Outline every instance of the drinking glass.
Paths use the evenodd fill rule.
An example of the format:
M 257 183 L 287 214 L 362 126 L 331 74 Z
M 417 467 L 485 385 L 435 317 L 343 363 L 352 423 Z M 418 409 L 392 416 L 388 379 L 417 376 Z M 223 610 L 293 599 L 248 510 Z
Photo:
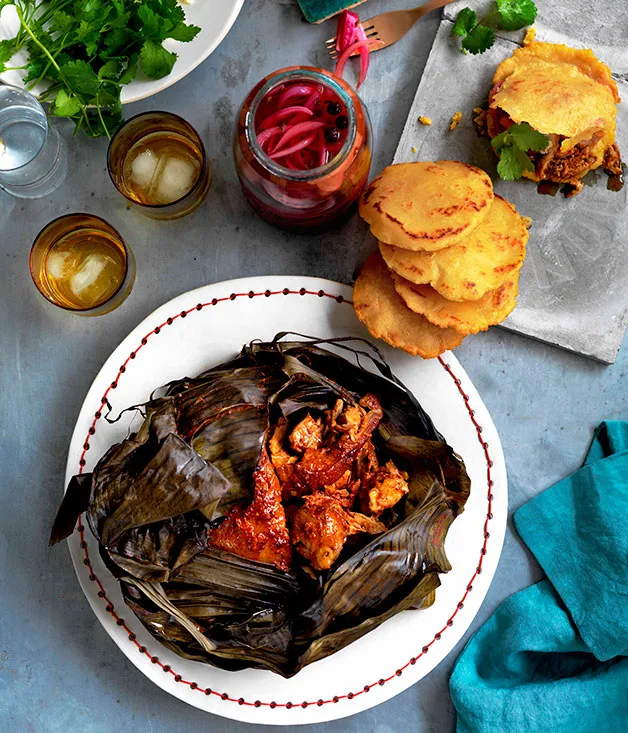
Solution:
M 192 126 L 176 114 L 156 111 L 140 114 L 128 120 L 112 138 L 108 151 L 108 169 L 111 180 L 118 191 L 142 213 L 151 218 L 163 220 L 177 219 L 190 213 L 203 203 L 211 182 L 211 169 L 202 140 Z
M 33 281 L 40 292 L 47 300 L 57 306 L 81 315 L 95 316 L 110 312 L 124 301 L 131 291 L 135 277 L 135 262 L 132 252 L 116 229 L 99 217 L 83 213 L 76 213 L 57 218 L 44 227 L 35 240 L 30 253 L 30 270 Z
M 56 129 L 48 124 L 46 113 L 35 97 L 26 91 L 17 87 L 0 85 L 0 186 L 11 195 L 22 198 L 38 198 L 48 195 L 58 187 L 64 179 L 67 171 L 67 152 L 64 144 Z

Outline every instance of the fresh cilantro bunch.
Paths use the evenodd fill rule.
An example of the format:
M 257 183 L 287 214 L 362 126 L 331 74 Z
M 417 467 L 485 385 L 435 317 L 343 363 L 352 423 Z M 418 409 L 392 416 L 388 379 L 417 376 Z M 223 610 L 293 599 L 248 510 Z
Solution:
M 496 0 L 497 8 L 479 21 L 477 15 L 471 8 L 465 8 L 459 12 L 452 30 L 452 35 L 462 38 L 462 51 L 474 54 L 483 53 L 493 45 L 495 36 L 492 24 L 505 30 L 512 31 L 518 30 L 533 23 L 537 14 L 537 8 L 532 0 Z
M 14 5 L 21 26 L 13 39 L 0 41 L 0 72 L 10 69 L 26 69 L 25 84 L 28 90 L 43 81 L 48 86 L 39 99 L 51 103 L 50 114 L 73 119 L 77 130 L 82 130 L 89 136 L 111 136 L 122 120 L 120 88 L 134 79 L 139 68 L 149 79 L 159 79 L 170 73 L 178 56 L 162 46 L 164 40 L 191 41 L 201 29 L 196 26 L 186 24 L 184 11 L 175 0 L 0 0 L 0 12 L 4 6 Z M 24 47 L 28 52 L 28 63 L 20 67 L 11 66 L 10 62 L 16 52 Z
M 527 151 L 541 152 L 550 144 L 547 136 L 535 130 L 526 122 L 513 124 L 509 128 L 492 139 L 491 144 L 493 148 L 499 156 L 499 162 L 497 168 L 499 174 L 502 179 L 511 181 L 520 179 L 524 171 L 534 172 L 534 166 Z

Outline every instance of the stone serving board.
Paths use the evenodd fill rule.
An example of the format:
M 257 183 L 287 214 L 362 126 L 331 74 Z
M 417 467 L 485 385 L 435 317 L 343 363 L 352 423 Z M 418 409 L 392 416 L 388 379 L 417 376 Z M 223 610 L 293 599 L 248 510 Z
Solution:
M 620 192 L 607 191 L 605 174 L 594 175 L 596 180 L 575 197 L 539 195 L 533 181 L 506 182 L 498 178 L 495 157 L 488 141 L 477 136 L 472 120 L 473 108 L 485 103 L 495 68 L 522 41 L 523 33 L 498 32 L 494 46 L 481 56 L 461 54 L 458 40 L 450 36 L 453 21 L 461 8 L 470 5 L 481 16 L 490 3 L 457 2 L 446 8 L 393 161 L 397 163 L 418 160 L 459 159 L 486 169 L 494 180 L 495 191 L 510 200 L 521 214 L 533 218 L 526 260 L 521 271 L 518 306 L 502 325 L 508 329 L 610 364 L 615 361 L 628 323 L 628 297 L 627 186 Z M 628 33 L 628 10 L 625 0 L 574 2 L 560 8 L 546 0 L 538 0 L 537 40 L 566 43 L 577 48 L 592 47 L 597 56 L 611 67 L 624 103 L 618 106 L 617 143 L 628 160 L 628 51 L 624 43 Z M 458 127 L 450 132 L 447 125 L 456 110 L 464 114 Z M 419 114 L 432 118 L 432 126 L 422 126 L 418 121 Z

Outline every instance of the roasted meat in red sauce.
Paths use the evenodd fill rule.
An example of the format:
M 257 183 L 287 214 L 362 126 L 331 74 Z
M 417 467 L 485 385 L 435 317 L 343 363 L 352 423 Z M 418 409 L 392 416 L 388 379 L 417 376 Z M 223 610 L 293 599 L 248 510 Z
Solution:
M 604 170 L 610 175 L 621 176 L 623 172 L 621 157 L 619 149 L 616 143 L 613 143 L 605 152 L 603 163 Z
M 307 487 L 310 491 L 316 491 L 339 480 L 349 468 L 381 421 L 383 414 L 380 403 L 374 395 L 367 395 L 359 401 L 360 413 L 360 422 L 356 423 L 355 412 L 352 408 L 350 415 L 351 422 L 347 431 L 342 433 L 340 438 L 329 445 L 325 445 L 319 449 L 309 449 L 305 451 L 300 461 L 294 466 L 291 479 L 292 483 L 303 488 Z
M 315 419 L 309 413 L 304 419 L 299 422 L 290 434 L 289 440 L 292 450 L 298 453 L 302 453 L 309 449 L 316 450 L 322 445 L 324 427 L 322 419 Z
M 292 454 L 287 451 L 284 445 L 288 431 L 288 423 L 283 417 L 277 425 L 269 441 L 270 458 L 279 479 L 282 485 L 289 481 L 292 471 L 292 466 L 298 460 L 297 456 Z
M 222 524 L 210 533 L 209 543 L 214 547 L 232 552 L 242 557 L 272 564 L 284 571 L 290 570 L 292 544 L 315 570 L 328 570 L 338 557 L 348 536 L 359 533 L 381 533 L 387 528 L 377 517 L 394 505 L 407 493 L 407 474 L 398 470 L 391 460 L 380 467 L 372 437 L 383 416 L 382 406 L 374 395 L 368 394 L 356 404 L 346 404 L 339 399 L 332 409 L 316 414 L 308 413 L 297 422 L 281 417 L 272 432 L 254 474 L 254 497 L 249 507 L 232 509 Z M 352 511 L 361 505 L 363 513 Z
M 233 553 L 241 557 L 275 565 L 280 570 L 287 571 L 291 568 L 292 548 L 286 522 L 286 517 L 282 500 L 281 486 L 265 447 L 261 451 L 258 465 L 253 475 L 254 499 L 247 508 L 237 507 L 231 510 L 221 525 L 210 532 L 209 539 L 210 546 Z
M 387 509 L 392 508 L 409 492 L 407 473 L 399 470 L 390 459 L 385 465 L 379 468 L 371 480 L 370 487 L 363 501 L 366 510 L 370 513 L 377 516 Z
M 321 493 L 305 496 L 304 504 L 295 513 L 292 524 L 291 537 L 296 550 L 311 563 L 312 567 L 317 570 L 325 570 L 330 568 L 338 557 L 346 540 L 349 535 L 364 532 L 375 534 L 386 530 L 385 526 L 374 518 L 348 511 L 332 498 Z

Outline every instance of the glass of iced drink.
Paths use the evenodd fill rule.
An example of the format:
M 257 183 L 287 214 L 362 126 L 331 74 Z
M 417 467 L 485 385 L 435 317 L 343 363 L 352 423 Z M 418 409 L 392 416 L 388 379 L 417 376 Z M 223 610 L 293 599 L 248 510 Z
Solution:
M 95 316 L 110 312 L 123 302 L 131 291 L 135 277 L 135 262 L 132 252 L 118 232 L 102 218 L 90 214 L 78 213 L 59 217 L 48 224 L 37 236 L 30 252 L 30 269 L 33 280 L 40 293 L 49 301 L 57 306 L 81 315 Z
M 207 158 L 202 140 L 192 126 L 175 114 L 157 111 L 144 113 L 131 118 L 112 138 L 108 152 L 108 168 L 111 179 L 118 191 L 144 214 L 155 219 L 170 220 L 185 216 L 197 208 L 205 198 L 211 182 L 211 167 Z

